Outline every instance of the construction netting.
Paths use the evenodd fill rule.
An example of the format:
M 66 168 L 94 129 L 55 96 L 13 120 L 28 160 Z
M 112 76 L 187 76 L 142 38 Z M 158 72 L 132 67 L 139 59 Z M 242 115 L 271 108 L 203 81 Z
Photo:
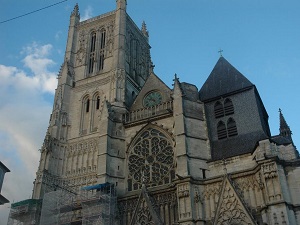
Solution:
M 50 192 L 45 194 L 43 200 L 43 204 L 40 223 L 42 225 L 47 225 L 66 224 L 64 225 L 74 224 L 75 221 L 81 221 L 80 215 L 78 215 L 80 212 L 80 206 L 77 202 L 77 196 L 75 193 L 60 189 L 60 190 Z
M 115 224 L 116 214 L 115 216 L 117 200 L 114 186 L 108 183 L 103 183 L 105 184 L 100 184 L 92 186 L 84 187 L 81 198 L 82 212 L 82 225 L 111 225 Z
M 115 220 L 116 202 L 117 200 L 114 185 L 108 183 L 85 187 L 77 193 L 62 189 L 44 194 L 44 197 L 40 225 L 111 225 L 115 224 Z
M 8 221 L 8 225 L 33 225 L 38 224 L 40 217 L 41 210 L 42 200 L 38 199 L 28 199 L 19 202 L 13 203 L 11 204 L 11 208 L 9 217 Z

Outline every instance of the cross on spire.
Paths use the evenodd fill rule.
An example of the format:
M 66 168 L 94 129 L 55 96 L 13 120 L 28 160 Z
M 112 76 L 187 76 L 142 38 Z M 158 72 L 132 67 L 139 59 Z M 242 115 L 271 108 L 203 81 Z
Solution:
M 224 51 L 220 48 L 218 52 L 220 55 L 220 57 L 223 57 L 222 52 Z

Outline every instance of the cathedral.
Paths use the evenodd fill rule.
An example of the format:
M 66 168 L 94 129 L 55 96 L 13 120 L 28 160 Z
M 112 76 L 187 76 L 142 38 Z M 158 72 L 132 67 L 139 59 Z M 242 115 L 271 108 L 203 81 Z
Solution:
M 150 54 L 149 35 L 145 23 L 139 28 L 126 12 L 127 0 L 116 0 L 116 9 L 112 11 L 81 22 L 78 4 L 71 13 L 64 61 L 58 74 L 58 83 L 54 99 L 53 108 L 44 142 L 41 149 L 41 155 L 33 190 L 32 198 L 12 204 L 8 224 L 73 225 L 211 225 L 300 225 L 300 159 L 292 138 L 292 133 L 280 109 L 279 113 L 280 134 L 271 136 L 268 121 L 268 115 L 256 86 L 252 83 L 221 55 L 199 91 L 196 85 L 183 82 L 175 75 L 172 88 L 168 87 L 154 72 Z

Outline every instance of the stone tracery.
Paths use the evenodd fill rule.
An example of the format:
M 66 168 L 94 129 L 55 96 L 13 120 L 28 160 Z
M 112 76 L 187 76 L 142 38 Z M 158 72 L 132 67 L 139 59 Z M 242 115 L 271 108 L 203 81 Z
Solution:
M 165 184 L 170 182 L 174 177 L 174 152 L 171 140 L 159 130 L 152 128 L 148 128 L 140 134 L 140 135 L 135 141 L 131 148 L 129 157 L 128 158 L 129 175 L 128 184 L 128 190 L 133 190 L 139 189 L 143 181 L 147 186 L 153 186 Z

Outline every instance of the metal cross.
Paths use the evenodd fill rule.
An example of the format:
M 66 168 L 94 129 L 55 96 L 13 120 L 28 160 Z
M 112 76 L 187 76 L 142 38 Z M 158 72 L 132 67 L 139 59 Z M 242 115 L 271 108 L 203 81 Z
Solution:
M 220 57 L 222 57 L 222 54 L 223 50 L 221 49 L 217 52 L 220 53 Z

